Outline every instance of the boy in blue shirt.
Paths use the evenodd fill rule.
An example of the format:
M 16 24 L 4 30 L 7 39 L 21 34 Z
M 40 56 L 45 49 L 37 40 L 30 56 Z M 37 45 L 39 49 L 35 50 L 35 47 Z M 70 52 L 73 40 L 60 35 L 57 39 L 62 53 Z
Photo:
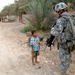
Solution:
M 32 64 L 35 65 L 35 63 L 39 63 L 37 60 L 38 54 L 39 56 L 40 45 L 40 41 L 38 37 L 37 38 L 37 34 L 36 30 L 32 30 L 34 31 L 31 31 L 32 36 L 30 40 L 30 45 L 32 48 Z

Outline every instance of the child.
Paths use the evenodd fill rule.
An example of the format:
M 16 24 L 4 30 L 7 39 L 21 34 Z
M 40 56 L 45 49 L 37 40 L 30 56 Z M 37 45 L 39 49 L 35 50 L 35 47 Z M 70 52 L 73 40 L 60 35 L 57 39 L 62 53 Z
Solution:
M 39 63 L 37 60 L 38 54 L 39 56 L 40 45 L 40 41 L 38 37 L 37 38 L 37 34 L 36 30 L 32 30 L 31 32 L 32 36 L 30 40 L 30 45 L 32 48 L 32 64 L 35 65 L 35 63 Z

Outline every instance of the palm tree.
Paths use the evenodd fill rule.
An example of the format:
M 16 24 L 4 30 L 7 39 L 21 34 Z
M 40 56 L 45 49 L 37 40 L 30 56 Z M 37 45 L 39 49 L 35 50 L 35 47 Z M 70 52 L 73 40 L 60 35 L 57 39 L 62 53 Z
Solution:
M 31 15 L 31 18 L 29 17 L 30 18 L 26 17 L 30 22 L 32 26 L 33 24 L 33 26 L 38 28 L 39 29 L 44 29 L 42 30 L 48 29 L 51 22 L 49 21 L 55 19 L 51 17 L 52 5 L 52 0 L 25 0 L 24 6 L 23 4 L 20 8 L 19 6 L 19 9 L 23 9 L 27 12 L 26 13 Z
M 2 15 L 5 16 L 10 15 L 14 13 L 14 10 L 11 10 L 14 8 L 14 4 L 10 4 L 10 5 L 4 7 L 2 11 L 1 12 Z

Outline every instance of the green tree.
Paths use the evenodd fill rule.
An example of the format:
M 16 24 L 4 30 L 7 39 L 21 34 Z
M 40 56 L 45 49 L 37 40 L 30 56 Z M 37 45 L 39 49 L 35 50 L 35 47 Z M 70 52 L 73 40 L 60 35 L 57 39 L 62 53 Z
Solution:
M 4 7 L 2 11 L 1 10 L 1 15 L 4 16 L 10 15 L 13 14 L 14 10 L 11 10 L 14 8 L 14 4 L 10 4 L 10 5 Z
M 39 28 L 37 29 L 41 29 L 44 30 L 49 28 L 50 29 L 49 27 L 50 23 L 53 24 L 49 21 L 51 21 L 55 18 L 51 16 L 53 15 L 51 13 L 52 9 L 52 2 L 54 1 L 50 0 L 25 0 L 25 4 L 23 6 L 19 7 L 19 9 L 23 9 L 21 8 L 25 9 L 26 13 L 31 15 L 31 18 L 27 18 L 31 23 L 33 26 Z

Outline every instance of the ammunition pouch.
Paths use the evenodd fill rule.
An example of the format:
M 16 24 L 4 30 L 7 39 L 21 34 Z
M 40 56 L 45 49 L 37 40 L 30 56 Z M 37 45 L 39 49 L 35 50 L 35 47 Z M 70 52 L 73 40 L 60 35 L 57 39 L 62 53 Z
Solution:
M 67 40 L 66 43 L 71 53 L 72 52 L 75 50 L 75 43 L 73 41 L 69 40 Z

